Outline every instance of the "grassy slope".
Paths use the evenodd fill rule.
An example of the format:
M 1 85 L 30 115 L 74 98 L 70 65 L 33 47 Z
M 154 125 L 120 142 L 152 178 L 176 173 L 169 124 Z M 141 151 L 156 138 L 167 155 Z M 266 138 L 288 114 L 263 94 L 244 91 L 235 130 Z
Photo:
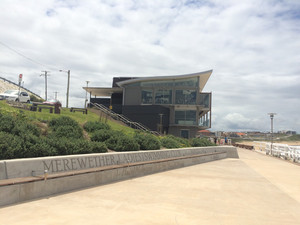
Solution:
M 100 121 L 100 117 L 96 114 L 92 112 L 89 111 L 87 115 L 80 112 L 71 112 L 66 108 L 62 108 L 61 113 L 62 114 L 50 114 L 48 110 L 44 110 L 41 112 L 34 112 L 26 110 L 11 107 L 4 101 L 0 101 L 0 112 L 12 114 L 16 114 L 21 112 L 25 114 L 28 118 L 34 121 L 41 121 L 46 122 L 52 119 L 52 118 L 56 118 L 60 116 L 68 116 L 75 120 L 80 124 L 83 125 L 85 122 L 90 121 Z M 133 134 L 134 130 L 130 127 L 124 126 L 116 122 L 107 119 L 107 123 L 111 126 L 112 129 L 122 131 L 128 134 Z M 102 122 L 105 122 L 104 118 L 102 118 Z

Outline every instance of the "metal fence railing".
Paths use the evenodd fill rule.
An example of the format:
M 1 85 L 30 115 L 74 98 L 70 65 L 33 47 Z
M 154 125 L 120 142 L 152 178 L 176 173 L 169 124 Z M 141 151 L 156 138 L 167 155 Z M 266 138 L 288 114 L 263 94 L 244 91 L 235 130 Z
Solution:
M 267 142 L 255 142 L 256 146 L 257 148 L 258 146 L 258 150 L 267 152 L 266 153 L 266 154 L 282 158 L 296 162 L 300 163 L 300 146 L 293 146 L 286 144 L 275 143 Z

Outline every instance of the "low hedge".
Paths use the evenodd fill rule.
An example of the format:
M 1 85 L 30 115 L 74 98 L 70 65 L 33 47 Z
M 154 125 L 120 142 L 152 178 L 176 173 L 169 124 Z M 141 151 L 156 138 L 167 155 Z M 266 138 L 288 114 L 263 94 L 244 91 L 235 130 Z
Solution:
M 104 142 L 110 138 L 115 135 L 118 136 L 123 135 L 123 133 L 114 131 L 113 130 L 109 130 L 101 129 L 103 130 L 98 130 L 91 134 L 91 140 L 94 141 L 100 142 Z
M 61 117 L 51 119 L 48 123 L 49 127 L 53 130 L 55 131 L 58 127 L 65 126 L 67 126 L 78 127 L 79 125 L 76 121 L 69 117 L 65 116 L 61 116 Z
M 211 142 L 211 141 L 206 138 L 194 138 L 190 140 L 191 146 L 194 147 L 200 147 L 211 146 L 215 146 L 215 144 Z
M 140 150 L 157 150 L 161 148 L 161 144 L 159 139 L 155 136 L 151 134 L 139 132 L 136 132 L 134 138 L 140 146 Z
M 110 138 L 105 142 L 110 149 L 117 151 L 138 151 L 140 148 L 139 144 L 138 144 L 134 138 L 124 135 L 119 137 L 115 136 L 114 136 Z
M 164 136 L 161 140 L 161 145 L 166 148 L 179 148 L 181 147 L 181 143 L 172 138 L 171 138 L 167 136 L 165 138 Z
M 97 121 L 89 121 L 85 123 L 83 127 L 87 132 L 94 132 L 100 130 L 107 130 L 111 129 L 109 125 L 108 124 Z
M 108 152 L 105 143 L 90 141 L 83 139 L 82 129 L 77 122 L 67 117 L 61 117 L 50 121 L 49 125 L 52 131 L 49 136 L 41 136 L 41 130 L 36 125 L 32 123 L 23 115 L 18 114 L 16 115 L 4 115 L 0 113 L 0 159 L 26 158 L 33 157 L 53 156 L 58 155 L 78 154 L 97 153 Z

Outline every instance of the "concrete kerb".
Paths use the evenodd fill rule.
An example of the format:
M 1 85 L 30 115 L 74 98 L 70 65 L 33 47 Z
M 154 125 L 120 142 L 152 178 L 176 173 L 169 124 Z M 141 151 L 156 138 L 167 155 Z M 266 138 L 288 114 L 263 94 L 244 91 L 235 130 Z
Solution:
M 170 150 L 139 152 L 99 154 L 103 156 L 117 157 L 120 161 L 114 160 L 114 164 L 106 165 L 99 167 L 80 168 L 81 170 L 56 171 L 51 171 L 46 179 L 42 176 L 31 177 L 5 179 L 0 182 L 0 206 L 16 203 L 37 198 L 65 192 L 87 187 L 104 184 L 146 175 L 173 169 L 179 168 L 226 158 L 238 158 L 237 150 L 233 147 L 211 147 L 207 148 L 194 148 Z M 35 159 L 28 159 L 14 165 L 25 166 L 27 161 L 30 165 L 37 165 Z M 144 157 L 145 161 L 139 160 L 143 157 L 132 156 L 138 153 L 143 154 L 147 153 L 149 157 Z M 168 152 L 174 150 L 174 154 L 169 154 L 170 157 L 166 157 L 168 154 L 154 154 L 156 152 Z M 52 160 L 57 160 L 63 157 L 46 157 Z M 70 157 L 92 157 L 87 155 L 69 156 Z M 9 160 L 5 162 L 10 170 L 13 164 L 7 163 Z M 132 159 L 132 162 L 128 162 L 127 159 Z M 35 160 L 34 164 L 29 160 Z M 85 158 L 87 163 L 89 159 Z M 43 161 L 43 158 L 38 159 Z M 12 184 L 8 182 L 13 181 Z M 160 156 L 162 158 L 156 158 Z

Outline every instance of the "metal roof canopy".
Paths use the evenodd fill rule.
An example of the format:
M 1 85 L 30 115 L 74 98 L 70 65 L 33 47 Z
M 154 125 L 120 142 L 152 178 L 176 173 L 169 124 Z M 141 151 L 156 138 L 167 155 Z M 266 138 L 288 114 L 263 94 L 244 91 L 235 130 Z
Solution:
M 84 91 L 85 90 L 93 96 L 110 97 L 114 93 L 122 93 L 122 88 L 117 87 L 109 88 L 93 87 L 83 87 Z
M 164 76 L 146 77 L 134 79 L 127 80 L 120 82 L 116 83 L 121 87 L 124 85 L 138 82 L 143 81 L 143 82 L 147 81 L 172 80 L 186 79 L 187 78 L 198 77 L 200 78 L 199 85 L 200 92 L 202 91 L 208 80 L 213 71 L 214 70 L 209 70 L 207 71 L 189 74 L 180 75 Z
M 165 76 L 145 77 L 140 77 L 135 79 L 131 79 L 123 81 L 117 83 L 120 87 L 105 88 L 99 87 L 83 87 L 83 89 L 90 93 L 90 94 L 94 96 L 111 97 L 111 94 L 116 93 L 122 93 L 122 86 L 128 84 L 144 81 L 174 80 L 185 79 L 187 78 L 198 77 L 200 78 L 199 85 L 199 89 L 201 93 L 208 80 L 213 71 L 214 70 L 209 70 L 207 71 L 189 74 L 179 75 Z

